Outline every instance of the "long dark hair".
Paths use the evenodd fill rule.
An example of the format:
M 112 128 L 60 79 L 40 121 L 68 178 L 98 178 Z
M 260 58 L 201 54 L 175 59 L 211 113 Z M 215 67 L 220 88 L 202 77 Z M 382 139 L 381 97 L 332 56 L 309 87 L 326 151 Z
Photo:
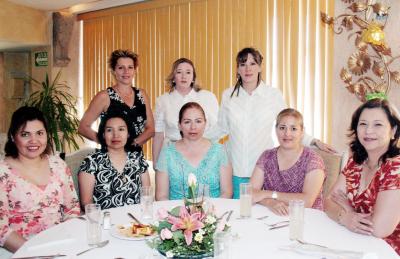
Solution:
M 22 106 L 14 112 L 12 116 L 10 125 L 7 136 L 8 137 L 7 141 L 5 145 L 5 156 L 9 156 L 13 158 L 17 158 L 19 154 L 17 147 L 14 141 L 19 130 L 25 127 L 28 121 L 32 121 L 36 120 L 41 121 L 45 129 L 47 136 L 47 145 L 45 150 L 42 155 L 51 153 L 51 142 L 49 138 L 48 129 L 47 124 L 42 112 L 36 108 L 27 106 Z
M 98 139 L 101 146 L 101 151 L 103 152 L 107 152 L 107 147 L 106 142 L 104 137 L 105 129 L 107 121 L 113 118 L 121 118 L 126 124 L 128 132 L 128 136 L 127 141 L 124 147 L 125 151 L 126 151 L 130 150 L 134 137 L 135 136 L 133 127 L 130 127 L 131 123 L 128 117 L 124 114 L 120 112 L 115 111 L 111 111 L 106 114 L 102 119 L 98 129 L 97 136 Z
M 196 81 L 196 71 L 193 63 L 190 59 L 184 58 L 178 58 L 172 65 L 171 71 L 169 74 L 166 79 L 167 84 L 170 88 L 170 90 L 168 91 L 172 92 L 175 88 L 176 82 L 175 84 L 174 79 L 176 72 L 176 71 L 179 65 L 183 63 L 187 63 L 192 66 L 193 72 L 193 80 L 190 85 L 196 92 L 200 91 L 200 87 Z
M 261 66 L 263 59 L 263 57 L 260 52 L 256 49 L 251 47 L 249 47 L 242 49 L 237 55 L 236 60 L 237 70 L 241 63 L 245 63 L 247 61 L 248 55 L 248 53 L 252 55 L 256 63 Z M 237 96 L 239 95 L 239 91 L 241 86 L 242 86 L 242 79 L 238 73 L 237 74 L 237 81 L 231 94 L 231 98 L 237 90 Z M 262 79 L 261 72 L 258 75 L 257 85 L 259 85 Z
M 392 129 L 396 127 L 396 131 L 392 140 L 391 138 L 388 149 L 379 159 L 381 162 L 385 162 L 387 158 L 391 158 L 400 154 L 399 142 L 400 132 L 400 119 L 399 114 L 396 112 L 388 101 L 384 99 L 377 98 L 368 101 L 361 105 L 353 114 L 348 136 L 352 138 L 352 140 L 350 143 L 350 147 L 352 151 L 354 161 L 359 164 L 363 163 L 368 157 L 367 152 L 358 139 L 357 128 L 361 114 L 365 109 L 379 108 L 383 110 L 387 117 L 389 122 Z

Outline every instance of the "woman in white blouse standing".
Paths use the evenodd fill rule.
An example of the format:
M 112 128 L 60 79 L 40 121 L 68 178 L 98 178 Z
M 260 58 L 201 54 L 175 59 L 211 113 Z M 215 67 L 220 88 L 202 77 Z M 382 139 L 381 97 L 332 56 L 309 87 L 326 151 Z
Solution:
M 209 138 L 211 129 L 216 126 L 218 113 L 218 102 L 214 94 L 206 90 L 201 90 L 196 82 L 196 72 L 192 61 L 186 58 L 180 58 L 173 63 L 171 72 L 166 80 L 169 87 L 170 87 L 170 91 L 157 98 L 156 102 L 156 106 L 154 114 L 155 122 L 155 134 L 152 147 L 152 154 L 153 162 L 156 163 L 161 149 L 163 145 L 164 141 L 176 141 L 181 139 L 181 137 L 178 126 L 178 117 L 179 111 L 183 105 L 189 102 L 196 102 L 201 105 L 205 112 L 207 124 L 204 135 L 205 138 Z
M 236 58 L 237 66 L 237 80 L 236 85 L 225 90 L 222 97 L 221 106 L 218 120 L 219 130 L 222 130 L 223 135 L 229 135 L 229 140 L 227 144 L 228 155 L 233 167 L 233 198 L 239 198 L 239 187 L 240 183 L 248 182 L 255 166 L 257 160 L 263 151 L 274 146 L 272 135 L 275 119 L 279 112 L 286 107 L 283 97 L 279 89 L 267 86 L 262 80 L 261 75 L 262 69 L 261 67 L 263 58 L 259 51 L 253 48 L 244 48 L 238 53 Z M 329 152 L 335 152 L 332 148 L 318 140 L 306 135 L 303 140 L 304 145 L 314 144 L 319 148 Z

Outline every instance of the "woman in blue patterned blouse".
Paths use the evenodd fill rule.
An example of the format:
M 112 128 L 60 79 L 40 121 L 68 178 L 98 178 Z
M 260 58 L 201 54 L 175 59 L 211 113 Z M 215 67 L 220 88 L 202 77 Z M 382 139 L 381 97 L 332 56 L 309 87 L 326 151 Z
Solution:
M 187 180 L 189 173 L 195 174 L 199 184 L 200 183 L 209 185 L 210 197 L 232 198 L 232 170 L 225 151 L 224 146 L 218 143 L 214 143 L 203 137 L 203 135 L 206 124 L 205 114 L 203 109 L 197 102 L 190 102 L 181 107 L 179 114 L 179 128 L 182 139 L 168 144 L 163 147 L 160 153 L 156 166 L 156 200 L 178 199 L 182 199 L 185 195 L 187 188 Z
M 81 203 L 83 207 L 87 204 L 92 203 L 100 204 L 101 208 L 104 209 L 139 203 L 140 201 L 140 186 L 150 186 L 150 179 L 147 171 L 148 165 L 144 159 L 142 152 L 130 150 L 130 144 L 134 136 L 132 128 L 127 126 L 130 122 L 128 117 L 118 112 L 107 114 L 104 119 L 100 124 L 98 132 L 98 138 L 102 148 L 85 158 L 80 168 L 79 176 L 79 180 Z

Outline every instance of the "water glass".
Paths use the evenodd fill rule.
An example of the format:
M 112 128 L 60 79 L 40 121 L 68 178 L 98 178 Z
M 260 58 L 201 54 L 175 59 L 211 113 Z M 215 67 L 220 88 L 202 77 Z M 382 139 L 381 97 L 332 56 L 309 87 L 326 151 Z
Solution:
M 241 183 L 240 186 L 240 217 L 243 218 L 247 218 L 251 217 L 252 203 L 252 187 L 250 183 Z
M 289 203 L 289 236 L 290 240 L 303 240 L 304 218 L 304 201 L 302 200 L 290 200 Z
M 231 232 L 216 232 L 213 237 L 214 241 L 214 258 L 223 259 L 229 259 L 233 256 L 231 254 L 232 246 L 232 237 L 230 233 Z
M 141 196 L 141 202 L 142 218 L 146 220 L 152 220 L 153 218 L 153 203 L 154 199 L 153 194 L 153 190 L 152 186 L 142 186 L 140 190 Z
M 101 242 L 102 236 L 101 219 L 102 217 L 101 208 L 99 204 L 87 204 L 85 207 L 85 213 L 87 220 L 87 239 L 88 245 L 96 245 Z

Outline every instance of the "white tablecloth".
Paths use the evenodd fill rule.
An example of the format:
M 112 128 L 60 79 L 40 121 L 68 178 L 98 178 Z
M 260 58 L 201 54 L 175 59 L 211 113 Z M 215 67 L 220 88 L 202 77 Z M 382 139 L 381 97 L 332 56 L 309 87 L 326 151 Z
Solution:
M 238 219 L 239 213 L 239 201 L 227 199 L 211 199 L 217 210 L 217 216 L 232 208 L 234 212 L 231 218 L 232 233 L 237 233 L 238 237 L 233 241 L 232 258 L 273 258 L 285 259 L 320 258 L 314 255 L 297 253 L 293 251 L 282 250 L 280 247 L 289 245 L 294 242 L 289 240 L 288 227 L 269 231 L 265 223 L 271 223 L 286 219 L 275 215 L 265 207 L 258 205 L 253 206 L 251 219 Z M 384 240 L 373 237 L 353 233 L 328 218 L 325 213 L 312 209 L 305 209 L 305 222 L 304 237 L 305 241 L 327 246 L 333 249 L 341 249 L 364 252 L 368 254 L 367 258 L 377 258 L 384 259 L 399 258 L 395 252 Z M 19 257 L 31 255 L 64 254 L 69 256 L 59 258 L 78 258 L 75 254 L 87 248 L 86 239 L 86 222 L 79 219 L 72 219 L 51 228 L 39 234 L 28 241 L 12 257 Z M 146 258 L 154 253 L 146 244 L 145 241 L 136 241 L 122 240 L 111 236 L 108 230 L 103 230 L 103 240 L 107 239 L 111 242 L 103 248 L 97 248 L 78 257 L 80 258 Z M 140 205 L 133 205 L 110 210 L 113 224 L 123 224 L 128 223 L 132 220 L 127 216 L 127 212 L 131 212 L 135 215 L 140 216 Z M 154 203 L 154 213 L 161 207 L 169 209 L 177 205 L 182 205 L 182 201 L 164 201 Z M 267 215 L 270 216 L 264 220 L 259 220 L 255 218 Z

